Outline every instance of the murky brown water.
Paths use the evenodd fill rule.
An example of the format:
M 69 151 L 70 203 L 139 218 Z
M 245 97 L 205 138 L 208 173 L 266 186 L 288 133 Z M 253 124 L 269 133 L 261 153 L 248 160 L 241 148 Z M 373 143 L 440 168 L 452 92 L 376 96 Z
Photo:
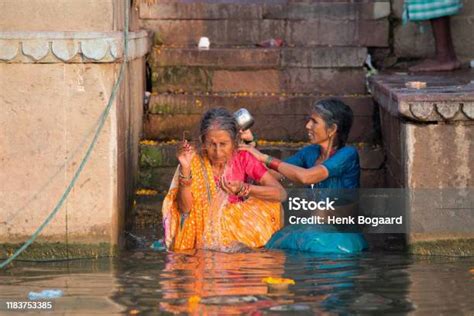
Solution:
M 474 314 L 474 303 L 471 296 L 474 291 L 474 275 L 468 271 L 474 268 L 474 258 L 425 257 L 388 253 L 368 253 L 351 257 L 265 251 L 231 254 L 201 251 L 185 254 L 174 254 L 147 251 L 124 254 L 121 258 L 48 263 L 33 263 L 21 262 L 0 273 L 0 314 L 15 313 L 6 309 L 6 301 L 27 301 L 28 292 L 52 288 L 62 289 L 65 295 L 53 301 L 53 310 L 47 314 L 74 314 L 81 315 L 102 314 L 150 314 L 166 313 L 231 314 L 243 313 L 255 315 L 266 314 L 295 313 L 311 315 L 315 313 L 340 314 L 369 313 L 384 314 Z M 291 278 L 297 283 L 285 291 L 270 291 L 261 279 L 268 276 Z M 200 302 L 188 302 L 191 296 Z

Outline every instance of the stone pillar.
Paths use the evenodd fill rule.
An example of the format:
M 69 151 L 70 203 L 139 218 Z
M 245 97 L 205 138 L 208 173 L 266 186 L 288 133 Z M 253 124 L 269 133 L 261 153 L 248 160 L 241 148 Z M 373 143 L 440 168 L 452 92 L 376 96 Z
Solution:
M 51 0 L 5 0 L 0 7 L 0 127 L 0 184 L 0 257 L 4 257 L 32 234 L 56 205 L 76 171 L 90 143 L 102 112 L 106 106 L 123 61 L 123 22 L 124 2 L 109 0 L 97 1 L 91 0 L 63 1 Z M 131 8 L 128 62 L 123 80 L 101 134 L 88 162 L 63 206 L 49 226 L 42 233 L 35 244 L 25 253 L 26 257 L 56 258 L 110 255 L 120 242 L 125 213 L 130 206 L 138 160 L 138 144 L 142 126 L 142 107 L 144 87 L 144 57 L 149 48 L 147 33 L 136 28 Z
M 424 254 L 449 254 L 464 255 L 473 253 L 474 220 L 474 85 L 470 80 L 472 73 L 468 71 L 458 73 L 418 77 L 405 75 L 386 75 L 376 76 L 371 82 L 371 88 L 375 99 L 380 106 L 383 141 L 387 156 L 387 182 L 391 188 L 406 188 L 408 194 L 406 219 L 410 221 L 407 241 L 412 252 Z M 407 88 L 404 84 L 409 81 L 421 81 L 426 83 L 427 87 L 419 90 Z

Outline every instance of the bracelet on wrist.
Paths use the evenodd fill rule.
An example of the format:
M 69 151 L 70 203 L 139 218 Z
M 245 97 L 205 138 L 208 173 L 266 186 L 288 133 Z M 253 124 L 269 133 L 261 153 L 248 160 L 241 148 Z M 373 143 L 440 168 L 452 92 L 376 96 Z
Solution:
M 192 182 L 192 178 L 187 179 L 183 178 L 180 177 L 178 181 L 180 186 L 188 187 L 191 186 Z
M 248 197 L 250 194 L 251 187 L 250 184 L 246 183 L 244 183 L 243 186 L 243 188 L 239 194 L 236 194 L 240 197 Z
M 179 169 L 179 178 L 182 179 L 188 180 L 192 179 L 192 175 L 190 172 L 189 176 L 185 176 L 182 172 L 181 166 Z
M 239 189 L 239 190 L 234 194 L 238 196 L 242 191 L 244 188 L 244 184 L 242 181 L 240 186 Z
M 271 156 L 267 155 L 265 159 L 264 163 L 269 169 L 270 165 L 270 164 L 273 159 Z
M 279 166 L 282 162 L 281 160 L 274 158 L 270 161 L 270 162 L 268 167 L 273 170 L 278 171 Z

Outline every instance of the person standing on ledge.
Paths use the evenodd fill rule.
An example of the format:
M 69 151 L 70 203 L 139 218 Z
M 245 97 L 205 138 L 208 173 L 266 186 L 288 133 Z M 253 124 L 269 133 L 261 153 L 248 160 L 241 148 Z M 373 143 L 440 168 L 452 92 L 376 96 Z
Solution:
M 461 63 L 457 58 L 452 40 L 450 22 L 450 16 L 458 13 L 462 7 L 462 0 L 405 0 L 404 7 L 404 20 L 407 20 L 416 22 L 429 20 L 431 25 L 435 41 L 435 58 L 427 59 L 414 66 L 408 69 L 413 72 L 444 71 L 451 71 L 461 68 Z

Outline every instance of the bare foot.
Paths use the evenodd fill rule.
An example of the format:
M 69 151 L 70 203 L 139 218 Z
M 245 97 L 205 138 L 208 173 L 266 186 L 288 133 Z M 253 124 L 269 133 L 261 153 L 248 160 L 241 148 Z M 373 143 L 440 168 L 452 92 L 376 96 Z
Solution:
M 460 68 L 461 67 L 461 63 L 460 61 L 456 59 L 452 60 L 443 60 L 443 61 L 436 59 L 428 59 L 414 66 L 409 68 L 409 71 L 414 72 L 425 72 L 448 71 L 452 71 Z

